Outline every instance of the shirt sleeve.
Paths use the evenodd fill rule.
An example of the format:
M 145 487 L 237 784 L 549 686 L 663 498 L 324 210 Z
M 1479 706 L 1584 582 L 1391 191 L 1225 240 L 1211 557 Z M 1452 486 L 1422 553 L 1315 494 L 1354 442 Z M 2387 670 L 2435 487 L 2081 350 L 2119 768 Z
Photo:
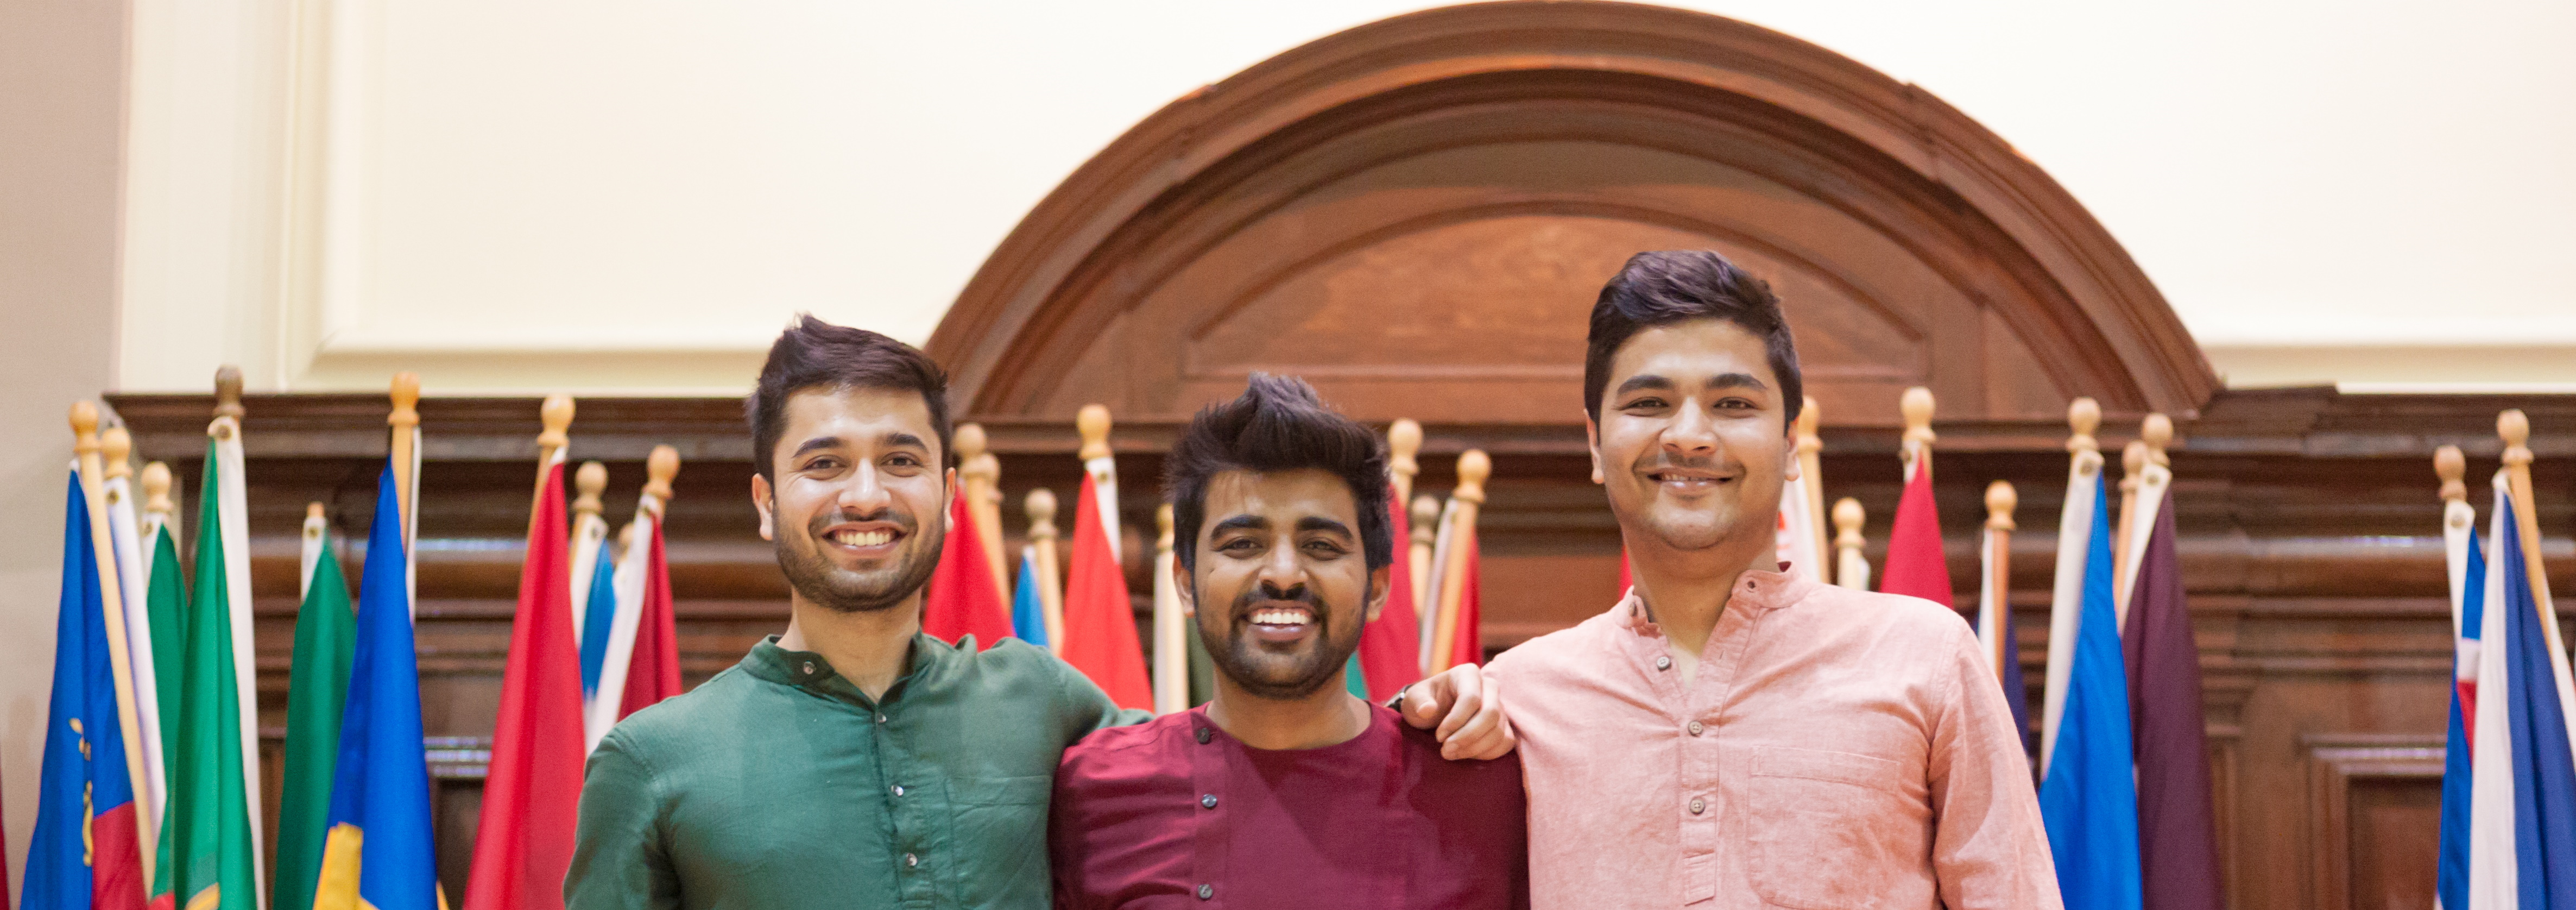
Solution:
M 662 800 L 654 774 L 617 731 L 610 732 L 588 762 L 580 800 L 575 850 L 564 882 L 566 910 L 624 910 L 629 907 L 674 910 L 679 906 L 679 884 L 659 825 Z
M 2028 758 L 1995 674 L 1978 655 L 1973 634 L 1964 623 L 1954 623 L 1936 664 L 1933 689 L 1938 695 L 1928 767 L 1934 825 L 1933 859 L 1942 900 L 1949 908 L 2032 908 L 2058 910 L 2062 905 L 2048 843 L 2032 783 Z
M 1079 671 L 1063 661 L 1050 655 L 1046 659 L 1056 677 L 1061 720 L 1068 722 L 1067 746 L 1096 730 L 1145 723 L 1154 716 L 1145 710 L 1119 708 L 1100 687 Z

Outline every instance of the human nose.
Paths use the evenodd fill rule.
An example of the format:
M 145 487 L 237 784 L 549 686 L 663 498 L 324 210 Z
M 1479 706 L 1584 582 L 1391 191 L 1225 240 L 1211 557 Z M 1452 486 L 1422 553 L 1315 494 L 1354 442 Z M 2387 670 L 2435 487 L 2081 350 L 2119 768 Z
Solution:
M 861 462 L 840 489 L 836 503 L 844 513 L 863 516 L 877 514 L 890 506 L 891 496 L 873 463 Z
M 1718 441 L 1712 417 L 1694 400 L 1686 403 L 1661 433 L 1660 443 L 1667 454 L 1689 457 L 1704 457 L 1716 451 Z
M 1293 593 L 1304 586 L 1306 579 L 1305 565 L 1298 557 L 1294 546 L 1283 545 L 1271 549 L 1260 562 L 1255 580 L 1264 587 L 1265 593 L 1275 595 L 1282 591 Z

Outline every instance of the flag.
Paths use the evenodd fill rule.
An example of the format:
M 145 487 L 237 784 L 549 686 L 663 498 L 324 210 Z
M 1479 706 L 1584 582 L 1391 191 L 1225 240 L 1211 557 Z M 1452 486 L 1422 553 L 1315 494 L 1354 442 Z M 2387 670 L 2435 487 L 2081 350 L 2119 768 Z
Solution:
M 261 906 L 254 753 L 244 750 L 243 699 L 251 685 L 238 656 L 252 647 L 245 623 L 236 622 L 248 603 L 234 604 L 247 582 L 245 526 L 241 520 L 240 452 L 237 442 L 211 439 L 202 486 L 193 596 L 181 620 L 182 649 L 179 709 L 165 756 L 170 765 L 171 899 L 190 910 L 254 910 Z M 218 430 L 231 418 L 218 418 Z
M 681 693 L 673 597 L 669 583 L 661 518 L 662 502 L 648 488 L 628 529 L 627 557 L 617 565 L 613 586 L 614 613 L 610 616 L 598 690 L 585 709 L 585 747 L 593 751 L 616 722 L 642 708 Z
M 1153 644 L 1150 672 L 1151 687 L 1157 715 L 1174 713 L 1191 708 L 1188 646 L 1190 616 L 1185 616 L 1178 588 L 1178 557 L 1174 549 L 1174 510 L 1169 503 L 1157 507 L 1158 540 L 1151 570 L 1151 612 Z M 1358 697 L 1367 699 L 1365 682 L 1352 682 L 1360 677 L 1356 668 L 1357 650 L 1345 662 L 1345 688 L 1356 688 Z
M 1059 656 L 1093 680 L 1122 708 L 1152 710 L 1153 699 L 1135 623 L 1133 607 L 1115 542 L 1114 478 L 1108 475 L 1110 458 L 1095 458 L 1088 465 L 1078 498 L 1068 583 L 1063 607 L 1065 635 Z
M 1818 549 L 1822 543 L 1823 517 L 1811 511 L 1820 498 L 1809 493 L 1808 488 L 1814 481 L 1802 473 L 1785 481 L 1775 531 L 1777 560 L 1786 565 L 1789 574 L 1823 582 L 1826 574 L 1822 569 L 1823 555 Z
M 922 632 L 951 644 L 961 644 L 965 636 L 973 635 L 981 647 L 988 648 L 1013 632 L 1009 611 L 984 551 L 984 542 L 963 488 L 954 488 L 950 498 L 948 526 L 939 559 L 927 586 L 922 618 Z
M 411 578 L 398 478 L 390 461 L 382 474 L 361 581 L 353 655 L 326 820 L 327 838 L 312 906 L 317 910 L 435 910 L 439 907 L 430 811 L 430 782 L 425 758 L 418 671 L 409 597 Z
M 136 801 L 126 755 L 106 625 L 107 610 L 86 496 L 76 471 L 69 481 L 53 682 L 45 737 L 37 817 L 29 851 L 20 904 L 29 910 L 140 910 L 144 904 L 144 884 Z
M 177 722 L 182 706 L 180 687 L 184 655 L 182 620 L 190 599 L 181 568 L 172 523 L 161 523 L 155 532 L 147 601 L 156 668 L 160 668 L 154 696 L 163 724 L 165 759 L 161 780 L 165 796 L 175 793 L 177 766 L 169 752 L 177 743 Z M 165 810 L 159 823 L 152 882 L 147 890 L 149 904 L 156 908 L 175 907 L 173 812 Z
M 118 604 L 124 634 L 136 722 L 135 751 L 139 752 L 145 776 L 136 795 L 141 824 L 156 835 L 142 844 L 147 853 L 154 852 L 167 795 L 158 695 L 160 688 L 155 657 L 158 650 L 150 614 L 146 541 L 139 534 L 130 478 L 110 470 L 101 488 L 117 573 Z
M 1480 601 L 1480 562 L 1479 543 L 1473 528 L 1462 528 L 1461 542 L 1465 549 L 1462 557 L 1465 563 L 1459 602 L 1457 607 L 1452 651 L 1445 663 L 1449 666 L 1481 663 L 1484 657 L 1481 640 Z
M 1918 457 L 1897 507 L 1880 576 L 1880 592 L 1920 597 L 1948 607 L 1953 606 L 1953 592 L 1944 554 L 1927 451 Z
M 2059 560 L 2063 572 L 2071 561 L 2082 576 L 2078 597 L 2055 604 L 2054 610 L 2075 614 L 2074 621 L 2052 624 L 2072 627 L 2062 713 L 2053 726 L 2053 739 L 2043 743 L 2044 772 L 2038 795 L 2064 905 L 2079 910 L 2139 910 L 2142 899 L 2138 815 L 2126 676 L 2113 610 L 2109 504 L 2097 470 L 2091 472 L 2090 493 L 2088 515 L 2069 507 L 2067 524 L 2084 535 L 2061 534 L 2061 550 L 2086 539 L 2081 558 Z M 2052 665 L 2052 681 L 2062 674 Z
M 581 593 L 578 607 L 582 612 L 580 653 L 583 694 L 586 704 L 594 698 L 598 690 L 618 606 L 615 584 L 615 562 L 604 538 L 598 543 L 590 575 Z
M 2122 641 L 2130 694 L 2144 907 L 2148 910 L 2217 910 L 2222 906 L 2198 651 L 2192 630 L 2176 549 L 2175 505 L 2167 492 L 2152 526 L 2137 568 Z
M 2475 710 L 2475 685 L 2480 664 L 2486 566 L 2472 520 L 2462 536 L 2466 547 L 2456 549 L 2452 596 L 2455 631 L 2455 672 L 2448 717 L 2437 858 L 2436 892 L 2437 910 L 2467 910 L 2474 769 L 2470 732 Z
M 559 910 L 563 905 L 562 885 L 572 851 L 585 752 L 578 655 L 571 627 L 568 532 L 562 458 L 559 449 L 546 471 L 532 514 L 518 604 L 512 631 L 465 903 L 466 910 Z
M 1044 607 L 1038 579 L 1034 547 L 1024 547 L 1017 580 L 1013 605 L 1013 627 L 1015 635 L 1025 641 L 1042 648 L 1049 644 L 1045 628 Z
M 2467 907 L 2472 908 L 2564 908 L 2576 905 L 2576 753 L 2571 753 L 2566 715 L 2570 686 L 2568 662 L 2556 635 L 2556 618 L 2542 613 L 2526 560 L 2516 504 L 2499 486 L 2489 540 L 2477 691 Z
M 2015 731 L 2027 754 L 2031 752 L 2028 711 L 2028 691 L 2020 661 L 2017 629 L 2011 612 L 2009 593 L 2009 527 L 1989 530 L 1981 536 L 1982 563 L 1979 607 L 1971 624 L 1978 634 L 1980 651 L 1992 659 L 2001 688 L 2012 714 Z
M 347 584 L 324 528 L 319 539 L 321 545 L 295 626 L 277 837 L 275 903 L 278 908 L 312 907 L 315 883 L 321 868 L 336 766 L 341 744 L 340 728 L 352 670 L 356 631 Z
M 1389 591 L 1379 617 L 1365 624 L 1355 658 L 1365 686 L 1354 693 L 1367 700 L 1379 703 L 1394 696 L 1402 687 L 1423 677 L 1418 639 L 1419 615 L 1414 599 L 1411 567 L 1405 551 L 1410 537 L 1408 510 L 1400 498 L 1390 495 L 1388 505 L 1392 538 L 1395 544 Z

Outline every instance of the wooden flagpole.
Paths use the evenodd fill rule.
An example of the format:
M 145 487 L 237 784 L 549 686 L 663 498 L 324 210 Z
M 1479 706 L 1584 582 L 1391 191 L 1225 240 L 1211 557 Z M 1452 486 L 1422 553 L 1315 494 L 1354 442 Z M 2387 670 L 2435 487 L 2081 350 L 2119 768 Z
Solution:
M 1434 582 L 1432 569 L 1440 507 L 1436 499 L 1427 494 L 1413 498 L 1409 516 L 1411 537 L 1408 557 L 1415 604 L 1425 608 L 1433 606 L 1430 593 Z
M 959 482 L 968 510 L 977 524 L 977 533 L 999 590 L 1007 598 L 1014 586 L 1004 553 L 999 510 L 999 458 L 990 452 L 987 432 L 979 423 L 970 423 L 958 425 L 953 434 L 958 462 Z
M 1422 427 L 1412 419 L 1398 419 L 1389 426 L 1388 435 L 1390 480 L 1393 488 L 1393 501 L 1400 505 L 1410 502 L 1413 483 L 1419 472 L 1418 454 L 1423 440 Z
M 1460 455 L 1456 470 L 1458 482 L 1452 492 L 1450 517 L 1452 540 L 1442 566 L 1438 620 L 1435 629 L 1429 673 L 1445 671 L 1451 664 L 1467 578 L 1469 554 L 1476 545 L 1475 525 L 1478 511 L 1485 498 L 1484 485 L 1491 472 L 1490 457 L 1481 450 L 1469 449 Z
M 1935 398 L 1927 387 L 1915 386 L 1904 390 L 1900 400 L 1900 409 L 1904 425 L 1900 452 L 1906 481 L 1911 482 L 1919 471 L 1927 465 L 1931 445 L 1938 438 L 1931 425 L 1935 409 Z
M 1864 509 L 1855 498 L 1845 497 L 1836 502 L 1831 517 L 1837 531 L 1834 541 L 1837 562 L 1836 585 L 1847 589 L 1868 590 L 1870 569 L 1862 550 L 1866 543 L 1860 531 L 1865 519 Z
M 2441 482 L 2438 495 L 2444 505 L 2442 525 L 2444 534 L 2446 563 L 2455 640 L 2465 631 L 2462 627 L 2465 598 L 2471 594 L 2465 590 L 2469 540 L 2475 520 L 2474 509 L 2468 502 L 2465 481 L 2465 457 L 2456 445 L 2445 445 L 2436 449 L 2434 467 Z
M 2006 659 L 2018 660 L 2018 655 L 2005 653 L 2010 644 L 2002 632 L 2010 611 L 2010 548 L 2012 532 L 2017 529 L 2013 514 L 2017 506 L 2017 491 L 2008 481 L 1997 480 L 1989 484 L 1984 499 L 1988 515 L 1984 526 L 1987 538 L 1983 585 L 1985 589 L 1982 608 L 1980 631 L 1997 675 L 2001 679 Z
M 1156 510 L 1157 532 L 1153 565 L 1152 607 L 1154 647 L 1151 680 L 1156 714 L 1168 714 L 1189 708 L 1188 618 L 1184 617 L 1176 586 L 1175 521 L 1172 504 L 1163 503 Z
M 2130 449 L 2141 452 L 2141 463 L 2129 469 L 2130 478 L 2123 481 L 2125 507 L 2121 519 L 2123 531 L 2120 554 L 2115 558 L 2115 616 L 2125 631 L 2127 612 L 2136 577 L 2172 478 L 2166 448 L 2174 434 L 2171 419 L 2160 413 L 2150 413 L 2143 420 L 2139 439 L 2131 444 Z
M 1803 396 L 1801 413 L 1797 423 L 1795 448 L 1806 498 L 1805 508 L 1814 533 L 1815 553 L 1820 564 L 1814 567 L 1819 580 L 1826 576 L 1822 562 L 1826 554 L 1834 553 L 1832 537 L 1826 517 L 1821 470 L 1821 418 L 1817 400 L 1812 396 Z
M 2502 458 L 2519 534 L 2523 559 L 2544 628 L 2551 634 L 2553 649 L 2557 649 L 2557 617 L 2548 585 L 2541 547 L 2542 542 L 2530 469 L 2534 454 L 2528 446 L 2530 426 L 2527 416 L 2520 409 L 2508 409 L 2498 415 L 2498 431 L 2506 446 Z
M 157 553 L 157 540 L 159 535 L 170 523 L 177 510 L 172 494 L 172 473 L 165 462 L 151 461 L 143 467 L 140 476 L 145 501 L 138 528 L 144 553 L 145 578 L 150 579 L 151 561 Z
M 1061 583 L 1057 549 L 1058 530 L 1053 521 L 1058 509 L 1057 497 L 1047 488 L 1035 488 L 1024 497 L 1024 510 L 1029 522 L 1028 536 L 1033 556 L 1034 572 L 1050 652 L 1061 654 L 1064 637 L 1063 604 L 1064 591 Z
M 154 791 L 145 771 L 144 742 L 136 700 L 143 695 L 136 691 L 122 601 L 121 576 L 116 565 L 103 493 L 101 445 L 97 432 L 100 412 L 92 402 L 76 401 L 70 409 L 70 423 L 75 435 L 75 448 L 94 556 L 93 569 L 98 575 L 121 733 L 132 792 L 138 800 Z M 133 812 L 138 832 L 137 844 L 148 848 L 156 843 L 157 833 L 150 811 Z M 154 855 L 145 855 L 144 873 L 150 876 Z

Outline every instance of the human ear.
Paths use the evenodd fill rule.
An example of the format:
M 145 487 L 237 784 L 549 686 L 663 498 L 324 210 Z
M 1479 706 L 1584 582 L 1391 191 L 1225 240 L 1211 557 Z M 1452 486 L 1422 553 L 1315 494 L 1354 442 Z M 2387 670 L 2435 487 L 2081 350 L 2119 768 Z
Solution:
M 1392 564 L 1373 569 L 1369 575 L 1369 594 L 1364 613 L 1364 622 L 1374 622 L 1380 617 L 1391 593 Z
M 1587 450 L 1590 462 L 1590 480 L 1597 485 L 1602 485 L 1607 481 L 1603 470 L 1597 419 L 1587 412 L 1585 422 L 1587 437 Z
M 1190 569 L 1176 557 L 1172 563 L 1172 572 L 1176 598 L 1184 617 L 1195 618 L 1195 586 L 1192 582 Z
M 755 474 L 751 482 L 751 494 L 759 520 L 759 534 L 764 541 L 774 541 L 774 496 L 770 482 L 766 477 Z

